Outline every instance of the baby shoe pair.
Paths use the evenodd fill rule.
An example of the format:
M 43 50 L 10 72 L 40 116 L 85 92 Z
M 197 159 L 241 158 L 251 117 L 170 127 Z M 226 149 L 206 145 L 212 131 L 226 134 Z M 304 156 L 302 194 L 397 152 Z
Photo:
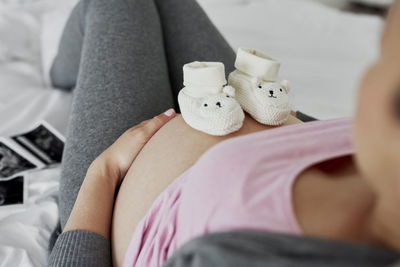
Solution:
M 224 64 L 217 62 L 194 62 L 184 65 L 183 69 L 184 75 L 184 88 L 179 92 L 178 99 L 183 119 L 193 128 L 211 135 L 219 136 L 228 134 L 238 130 L 242 127 L 244 118 L 243 110 L 250 114 L 254 119 L 261 123 L 274 126 L 283 124 L 288 118 L 290 111 L 290 107 L 288 94 L 289 90 L 288 82 L 284 81 L 280 84 L 275 82 L 280 66 L 279 62 L 258 51 L 240 48 L 238 52 L 235 64 L 236 70 L 229 75 L 229 85 L 226 84 Z

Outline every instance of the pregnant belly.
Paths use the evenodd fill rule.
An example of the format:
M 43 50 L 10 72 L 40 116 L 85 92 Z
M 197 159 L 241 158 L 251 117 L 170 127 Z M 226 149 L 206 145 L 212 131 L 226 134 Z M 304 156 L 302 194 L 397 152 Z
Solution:
M 273 128 L 275 128 L 260 124 L 247 115 L 243 126 L 239 131 L 226 136 L 219 137 L 215 136 L 211 136 L 195 130 L 190 127 L 185 123 L 180 115 L 178 115 L 158 131 L 148 142 L 137 157 L 131 166 L 119 190 L 114 207 L 112 229 L 112 247 L 114 266 L 122 266 L 124 255 L 136 226 L 145 215 L 158 195 L 181 174 L 196 162 L 201 155 L 212 146 L 224 140 L 242 135 Z M 291 116 L 285 125 L 300 123 L 301 122 L 295 118 Z

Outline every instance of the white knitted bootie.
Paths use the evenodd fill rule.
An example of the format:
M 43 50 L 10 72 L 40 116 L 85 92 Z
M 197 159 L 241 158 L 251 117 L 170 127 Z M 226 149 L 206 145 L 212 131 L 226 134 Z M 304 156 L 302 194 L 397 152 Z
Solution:
M 244 110 L 260 123 L 275 126 L 285 123 L 289 116 L 291 110 L 289 97 L 288 94 L 290 90 L 288 81 L 285 80 L 280 83 L 275 82 L 279 71 L 280 63 L 266 55 L 258 51 L 249 49 L 239 48 L 235 63 L 236 70 L 229 75 L 229 85 L 233 86 L 236 90 L 236 98 Z
M 184 65 L 183 69 L 184 75 L 184 88 L 178 93 L 178 100 L 182 116 L 186 123 L 195 129 L 211 135 L 222 136 L 238 130 L 242 127 L 244 117 L 244 113 L 240 105 L 235 99 L 235 89 L 230 86 L 223 86 L 226 84 L 224 64 L 217 62 L 194 62 Z

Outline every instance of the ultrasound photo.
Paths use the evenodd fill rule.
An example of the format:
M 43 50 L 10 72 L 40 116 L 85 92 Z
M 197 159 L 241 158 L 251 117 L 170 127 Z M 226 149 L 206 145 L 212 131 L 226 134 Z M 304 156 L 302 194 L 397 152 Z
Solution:
M 17 173 L 20 172 L 36 168 L 37 166 L 22 156 L 12 149 L 7 145 L 4 142 L 0 141 L 0 179 L 12 176 Z
M 14 178 L 13 179 L 4 181 L 0 181 L 0 206 L 12 205 L 17 204 L 23 204 L 24 198 L 24 177 L 22 176 L 18 176 Z
M 36 157 L 41 161 L 47 165 L 55 163 L 60 163 L 61 161 L 64 143 L 60 136 L 53 130 L 49 128 L 51 127 L 41 124 L 33 130 L 29 132 L 23 134 L 17 135 L 12 137 L 12 139 L 25 149 Z

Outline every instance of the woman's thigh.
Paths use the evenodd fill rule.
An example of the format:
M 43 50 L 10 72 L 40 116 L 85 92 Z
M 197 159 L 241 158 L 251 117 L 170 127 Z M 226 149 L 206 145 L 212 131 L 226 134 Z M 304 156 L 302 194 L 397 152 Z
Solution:
M 63 38 L 57 60 L 54 67 L 63 73 L 63 64 L 69 65 L 68 57 L 80 57 L 79 69 L 63 158 L 60 185 L 60 221 L 63 228 L 74 204 L 87 170 L 92 161 L 109 146 L 126 130 L 144 120 L 152 117 L 164 111 L 173 106 L 173 97 L 169 82 L 167 63 L 165 57 L 162 34 L 162 30 L 157 11 L 153 1 L 141 0 L 82 0 L 71 16 L 70 20 L 81 19 L 79 23 L 68 23 Z M 83 38 L 82 43 L 81 54 L 70 55 L 70 49 L 71 39 Z M 79 28 L 82 23 L 83 36 Z
M 113 219 L 112 240 L 114 257 L 123 258 L 137 224 L 145 215 L 159 194 L 180 175 L 196 162 L 201 155 L 211 147 L 220 142 L 227 139 L 255 132 L 275 128 L 264 125 L 258 123 L 246 115 L 243 127 L 238 132 L 225 136 L 220 137 L 208 135 L 193 129 L 186 124 L 181 116 L 177 116 L 155 134 L 152 138 L 146 145 L 133 163 L 125 178 L 120 188 L 115 204 Z M 300 123 L 300 121 L 291 116 L 285 125 Z

